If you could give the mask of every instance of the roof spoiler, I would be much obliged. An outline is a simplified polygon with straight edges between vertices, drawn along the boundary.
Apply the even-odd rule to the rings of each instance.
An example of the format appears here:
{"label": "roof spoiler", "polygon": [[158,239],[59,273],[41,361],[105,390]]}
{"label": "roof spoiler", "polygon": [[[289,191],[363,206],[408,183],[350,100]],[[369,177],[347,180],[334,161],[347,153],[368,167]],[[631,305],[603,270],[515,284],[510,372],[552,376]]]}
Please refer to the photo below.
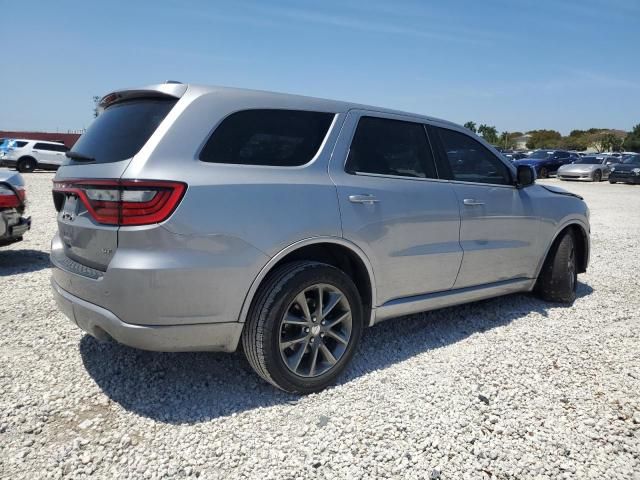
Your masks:
{"label": "roof spoiler", "polygon": [[180,98],[186,91],[188,86],[184,84],[178,83],[172,81],[164,84],[157,84],[135,89],[125,89],[112,92],[102,97],[98,103],[98,108],[103,109],[115,103],[127,100],[139,98],[156,98],[160,97],[173,98]]}

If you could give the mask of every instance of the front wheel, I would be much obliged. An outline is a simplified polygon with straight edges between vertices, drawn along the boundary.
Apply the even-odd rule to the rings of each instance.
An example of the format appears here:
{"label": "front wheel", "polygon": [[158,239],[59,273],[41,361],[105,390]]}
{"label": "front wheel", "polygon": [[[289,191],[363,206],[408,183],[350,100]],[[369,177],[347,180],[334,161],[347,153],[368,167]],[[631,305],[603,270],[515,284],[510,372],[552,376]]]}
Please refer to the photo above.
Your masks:
{"label": "front wheel", "polygon": [[280,389],[293,393],[310,393],[319,391],[334,383],[336,379],[345,369],[355,352],[363,330],[362,305],[358,290],[349,276],[335,267],[317,262],[302,261],[283,265],[269,275],[256,295],[256,299],[249,313],[242,337],[242,344],[249,363],[260,376]]}
{"label": "front wheel", "polygon": [[577,277],[577,264],[576,243],[573,233],[569,230],[562,234],[554,243],[548,254],[537,281],[535,289],[538,295],[543,299],[548,301],[557,302],[572,303],[576,299]]}
{"label": "front wheel", "polygon": [[545,179],[549,177],[549,172],[547,168],[545,167],[541,167],[540,169],[539,176],[540,178]]}
{"label": "front wheel", "polygon": [[611,184],[615,184],[618,183],[614,180],[611,180],[610,178],[609,183]]}

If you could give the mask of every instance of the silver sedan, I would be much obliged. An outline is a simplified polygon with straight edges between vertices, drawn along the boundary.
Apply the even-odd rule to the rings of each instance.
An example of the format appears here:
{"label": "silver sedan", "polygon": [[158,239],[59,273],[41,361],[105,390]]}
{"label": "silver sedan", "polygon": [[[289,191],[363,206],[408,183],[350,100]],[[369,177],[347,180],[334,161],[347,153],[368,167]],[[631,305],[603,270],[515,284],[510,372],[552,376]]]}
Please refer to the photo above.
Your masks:
{"label": "silver sedan", "polygon": [[604,179],[608,178],[611,171],[610,167],[611,159],[606,156],[585,156],[570,164],[562,165],[558,170],[557,175],[560,180],[577,180],[599,182]]}

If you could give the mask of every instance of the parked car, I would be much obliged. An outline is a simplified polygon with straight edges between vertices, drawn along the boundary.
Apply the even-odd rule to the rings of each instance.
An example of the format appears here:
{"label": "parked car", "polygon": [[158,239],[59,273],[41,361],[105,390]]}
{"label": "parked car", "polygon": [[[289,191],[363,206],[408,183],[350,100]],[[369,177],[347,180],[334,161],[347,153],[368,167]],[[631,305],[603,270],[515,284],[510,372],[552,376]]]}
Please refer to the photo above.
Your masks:
{"label": "parked car", "polygon": [[26,193],[24,181],[22,177],[19,173],[5,169],[0,168],[0,246],[5,246],[22,240],[25,233],[30,229],[31,223],[31,219],[23,216],[25,212]]}
{"label": "parked car", "polygon": [[582,180],[598,182],[609,177],[610,172],[609,161],[611,160],[603,156],[585,156],[574,161],[573,163],[560,166],[557,172],[557,177],[561,180]]}
{"label": "parked car", "polygon": [[527,158],[527,155],[523,153],[519,152],[508,152],[503,155],[510,161],[521,160],[519,159]]}
{"label": "parked car", "polygon": [[515,165],[528,165],[534,168],[539,179],[540,178],[548,178],[550,174],[555,174],[560,166],[563,165],[574,162],[580,158],[577,154],[562,150],[537,150],[531,154],[526,158],[515,161]]}
{"label": "parked car", "polygon": [[37,168],[49,170],[56,170],[63,162],[65,158],[65,153],[70,149],[60,142],[23,139],[16,139],[6,150],[0,151],[0,166],[5,166],[14,167],[21,172],[32,172]]}
{"label": "parked car", "polygon": [[429,117],[342,102],[247,90],[177,84],[166,84],[110,93],[99,102],[103,111],[76,144],[55,176],[53,195],[59,230],[52,242],[53,292],[60,308],[78,327],[98,338],[110,338],[133,347],[163,351],[207,350],[234,351],[240,344],[255,372],[276,386],[290,392],[315,392],[334,382],[355,353],[363,328],[393,317],[511,293],[536,291],[544,300],[570,302],[575,298],[577,274],[586,271],[590,251],[588,207],[580,197],[557,187],[536,185],[534,172],[527,164],[516,168],[480,138],[461,126]]}
{"label": "parked car", "polygon": [[615,183],[619,182],[636,184],[640,183],[640,155],[629,155],[624,157],[620,163],[611,166],[611,173],[609,177],[609,183]]}

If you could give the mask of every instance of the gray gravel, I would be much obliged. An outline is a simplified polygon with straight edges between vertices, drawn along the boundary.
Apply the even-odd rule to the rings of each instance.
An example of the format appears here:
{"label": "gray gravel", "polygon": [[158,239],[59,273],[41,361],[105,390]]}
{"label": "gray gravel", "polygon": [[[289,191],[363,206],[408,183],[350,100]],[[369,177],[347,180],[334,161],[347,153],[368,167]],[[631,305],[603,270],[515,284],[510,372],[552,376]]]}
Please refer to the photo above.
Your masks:
{"label": "gray gravel", "polygon": [[572,308],[548,304],[527,295],[517,295],[388,322],[367,331],[357,358],[340,385],[314,396],[294,397],[275,390],[253,374],[240,354],[163,354],[138,351],[114,344],[100,344],[82,333],[57,311],[49,292],[48,245],[56,227],[50,193],[51,173],[26,174],[34,226],[24,242],[0,250],[0,476],[4,478],[184,478],[401,478],[405,479],[528,478],[640,478],[640,287],[640,187],[607,184],[561,184],[585,197],[592,209],[593,257],[589,273],[580,276],[579,297]]}

